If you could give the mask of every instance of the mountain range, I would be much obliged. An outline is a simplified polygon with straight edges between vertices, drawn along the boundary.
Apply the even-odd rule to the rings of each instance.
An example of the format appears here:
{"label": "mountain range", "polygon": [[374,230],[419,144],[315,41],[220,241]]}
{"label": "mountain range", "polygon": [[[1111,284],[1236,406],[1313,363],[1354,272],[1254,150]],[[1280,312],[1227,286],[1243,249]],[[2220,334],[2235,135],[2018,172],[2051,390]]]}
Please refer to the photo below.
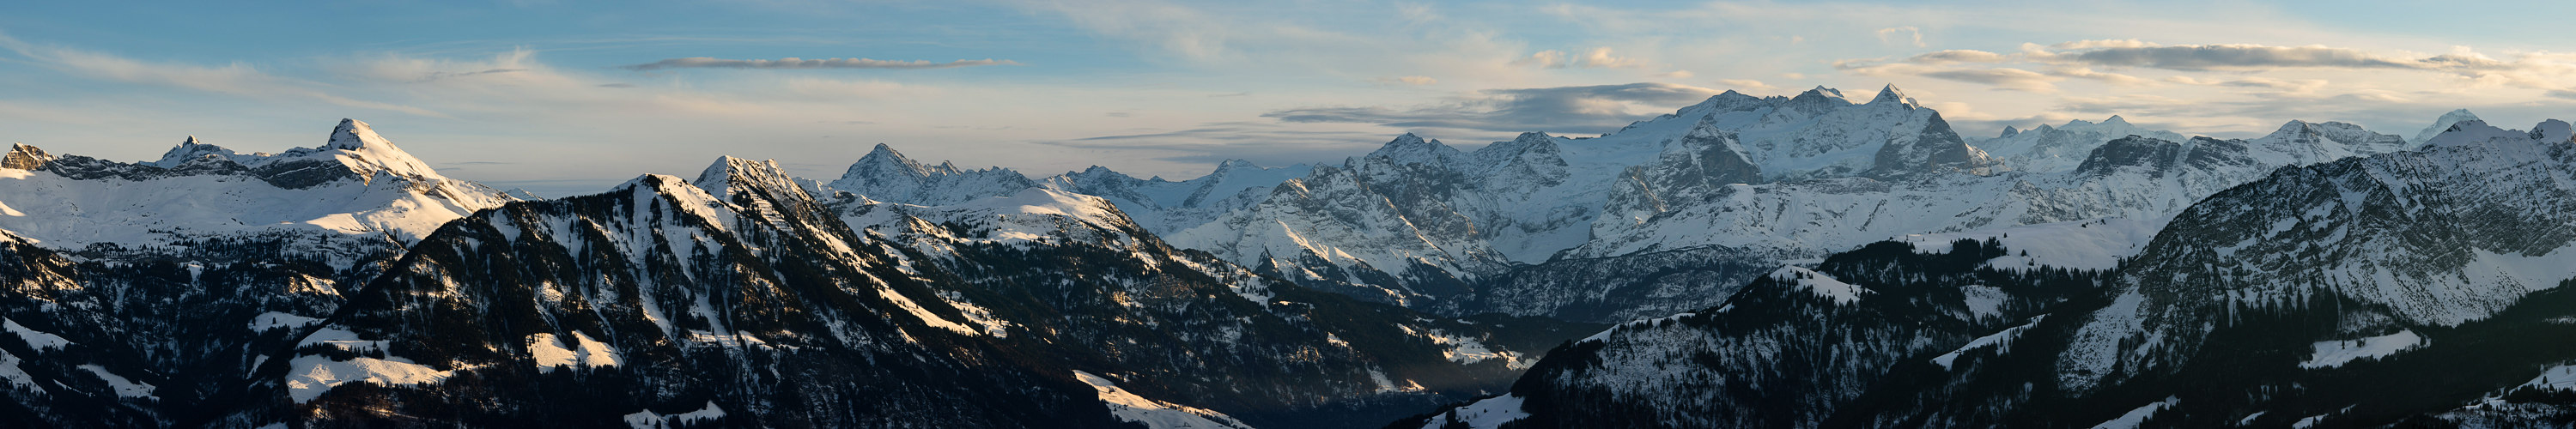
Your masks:
{"label": "mountain range", "polygon": [[2570,279],[2576,141],[2564,121],[2509,131],[2455,110],[2411,138],[2337,122],[2290,121],[2263,137],[2227,140],[2142,128],[2119,116],[1964,138],[1936,112],[1890,85],[1864,101],[1827,87],[1767,98],[1732,92],[1592,138],[1530,133],[1466,151],[1410,133],[1341,163],[1268,167],[1228,160],[1200,179],[1138,178],[1100,167],[1045,177],[913,160],[881,144],[831,181],[791,177],[774,162],[723,157],[692,177],[648,173],[599,194],[540,200],[442,176],[361,121],[343,120],[318,147],[248,154],[188,139],[156,161],[116,162],[16,145],[0,157],[0,298],[0,365],[8,426],[362,427],[523,425],[537,420],[577,426],[1422,427],[2519,426],[2576,420],[2576,347],[2560,284]]}

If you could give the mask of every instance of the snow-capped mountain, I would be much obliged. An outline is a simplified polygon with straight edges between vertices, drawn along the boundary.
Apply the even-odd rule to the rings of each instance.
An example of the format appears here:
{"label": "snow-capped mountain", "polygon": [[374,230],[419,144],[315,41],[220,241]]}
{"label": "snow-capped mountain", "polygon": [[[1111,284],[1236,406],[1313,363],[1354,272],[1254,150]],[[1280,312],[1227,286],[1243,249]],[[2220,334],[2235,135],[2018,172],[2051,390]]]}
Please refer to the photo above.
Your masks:
{"label": "snow-capped mountain", "polygon": [[[442,224],[480,209],[493,207],[514,199],[481,185],[442,177],[358,120],[342,120],[322,147],[298,148],[277,154],[243,154],[189,138],[155,162],[123,163],[75,155],[53,156],[31,146],[19,145],[7,156],[14,168],[0,170],[0,228],[58,249],[77,250],[165,246],[196,239],[257,236],[291,240],[418,240]],[[331,253],[344,269],[366,250],[341,246],[317,246],[311,251]]]}
{"label": "snow-capped mountain", "polygon": [[913,204],[948,204],[986,197],[1011,195],[1037,184],[1018,172],[996,167],[971,170],[960,169],[947,162],[934,165],[922,164],[907,157],[884,144],[877,144],[874,149],[848,168],[843,176],[829,183],[832,188],[863,195],[879,201]]}
{"label": "snow-capped mountain", "polygon": [[1635,123],[1613,134],[1592,138],[1566,138],[1531,132],[1468,152],[1410,134],[1395,138],[1377,151],[1278,186],[1267,201],[1169,236],[1186,247],[1204,249],[1246,266],[1271,266],[1287,277],[1352,285],[1363,295],[1407,302],[1462,293],[1466,285],[1499,275],[1516,264],[1541,264],[1560,252],[1593,241],[1590,230],[1614,189],[1628,182],[1630,169],[1666,159],[1705,171],[1702,181],[1759,181],[1829,177],[1901,178],[1984,172],[1991,166],[1982,153],[1964,144],[1940,117],[1889,87],[1867,102],[1852,102],[1833,89],[1819,88],[1791,97],[1758,98],[1731,91],[1665,116]]}
{"label": "snow-capped mountain", "polygon": [[1314,170],[1311,166],[1300,164],[1283,167],[1262,167],[1245,160],[1230,160],[1220,163],[1211,173],[1198,178],[1180,181],[1169,181],[1159,177],[1140,179],[1097,166],[1078,172],[1071,172],[1042,179],[1042,186],[1067,192],[1098,196],[1107,199],[1132,216],[1137,223],[1151,231],[1167,233],[1181,231],[1207,223],[1223,213],[1247,208],[1269,196],[1273,187],[1288,180],[1309,175]]}
{"label": "snow-capped mountain", "polygon": [[2421,145],[2428,142],[2434,137],[2446,132],[2455,124],[2467,121],[2483,121],[2467,109],[2456,109],[2440,116],[2430,125],[2420,131],[2407,141],[2417,145]]}
{"label": "snow-capped mountain", "polygon": [[[2342,123],[2293,121],[2261,138],[2217,140],[2142,129],[2121,118],[2020,132],[1983,142],[2002,149],[1999,156],[1964,143],[1936,113],[1889,87],[1863,104],[1822,87],[1790,97],[1757,98],[1732,91],[1602,137],[1573,139],[1530,133],[1468,152],[1408,133],[1376,151],[1283,184],[1266,201],[1167,236],[1179,243],[1322,288],[1461,314],[1492,311],[1565,317],[1577,312],[1614,321],[1709,305],[1759,270],[1720,267],[1760,266],[1807,259],[1890,237],[2106,218],[2159,222],[2207,195],[2263,176],[2276,168],[2404,149],[2403,139]],[[1545,272],[1578,272],[1586,269],[1544,266],[1561,263],[1644,273],[1675,265],[1686,252],[1706,277],[1691,288],[1636,279],[1605,293],[1567,294]],[[1681,300],[1626,299],[1628,308],[1603,308],[1599,296],[1692,296]],[[1618,258],[1661,253],[1633,261]]]}
{"label": "snow-capped mountain", "polygon": [[[2141,255],[2117,302],[2094,317],[2078,340],[2093,347],[2067,357],[2064,366],[2092,377],[2071,376],[2062,383],[2071,390],[2187,362],[2210,323],[2236,308],[2266,309],[2325,295],[2369,305],[2371,310],[2351,310],[2378,320],[2350,327],[2359,330],[2382,326],[2453,326],[2490,317],[2536,291],[2554,288],[2576,274],[2576,232],[2568,231],[2568,201],[2576,195],[2576,152],[2566,122],[2547,121],[2528,132],[2496,128],[2475,120],[2459,122],[2429,141],[2424,149],[2282,170],[2261,181],[2221,193],[2183,213]],[[2151,335],[2172,340],[2114,350],[2107,345]],[[2215,286],[2225,294],[2205,294]]]}
{"label": "snow-capped mountain", "polygon": [[[774,163],[722,158],[693,179],[648,174],[599,195],[497,203],[424,230],[340,230],[291,225],[233,231],[194,225],[105,259],[0,229],[6,288],[0,315],[24,342],[0,341],[0,376],[11,383],[8,421],[18,426],[257,426],[280,421],[331,427],[414,417],[433,422],[561,420],[579,424],[855,426],[934,421],[950,426],[1077,427],[1200,422],[1278,426],[1370,426],[1436,404],[1501,388],[1536,358],[1532,352],[1596,328],[1585,325],[1512,317],[1444,318],[1277,282],[1213,257],[1166,245],[1105,199],[1026,185],[1004,195],[928,205],[894,203],[783,174]],[[123,180],[110,188],[146,197],[217,184],[267,186],[272,197],[343,189],[485,189],[422,169],[374,168],[372,178],[281,189],[253,174],[199,174],[196,166],[282,163],[193,143],[176,150],[179,170],[148,163],[74,170],[123,172],[103,179],[54,178],[59,167],[114,164],[20,147],[4,157],[15,180]],[[358,153],[341,159],[410,159],[378,137],[352,121],[325,150]],[[919,176],[853,167],[854,176],[920,179],[912,190],[972,183],[952,168],[921,168]],[[128,220],[48,217],[24,224],[91,232]],[[373,250],[336,261],[298,249],[363,239]],[[887,150],[867,164],[920,166]]]}
{"label": "snow-capped mountain", "polygon": [[2554,119],[2525,132],[2460,121],[2420,149],[2286,168],[2195,203],[2154,234],[2139,234],[2136,221],[2106,220],[1907,237],[1829,256],[1812,268],[1786,267],[1756,279],[1721,304],[1676,316],[1625,324],[1550,353],[1509,393],[1420,416],[1405,425],[1510,422],[1528,427],[1707,427],[1712,426],[1867,427],[2558,427],[2576,412],[2576,398],[2566,386],[2576,348],[2548,338],[2576,333],[2567,323],[2576,294],[2560,286],[2576,276],[2563,256],[2576,239],[2565,232],[2576,131]]}
{"label": "snow-capped mountain", "polygon": [[1684,181],[1678,186],[1655,186],[1676,181],[1660,177],[1695,177],[1703,174],[1684,166],[1663,164],[1642,168],[1611,195],[1611,212],[1620,216],[1594,223],[1591,242],[1566,253],[1573,256],[1600,257],[1709,245],[1756,249],[1795,259],[1907,234],[1950,232],[2100,218],[2123,218],[2160,221],[2206,196],[2261,177],[2275,169],[2395,149],[2396,136],[2374,134],[2342,123],[2316,124],[2294,120],[2270,135],[2250,140],[2195,139],[2178,142],[2131,136],[2097,145],[2075,169],[2057,173],[2008,173],[1986,176],[1954,174],[1895,181],[1849,178],[1754,184]]}
{"label": "snow-capped mountain", "polygon": [[55,155],[21,144],[0,161],[0,237],[5,237],[0,316],[19,337],[42,340],[22,343],[0,341],[0,378],[11,379],[9,427],[214,425],[208,410],[257,410],[243,377],[297,339],[295,330],[334,314],[348,301],[344,293],[384,270],[384,263],[450,221],[512,200],[478,184],[443,178],[359,121],[343,120],[322,146],[269,154],[244,154],[190,140],[154,162],[122,163],[75,155]]}
{"label": "snow-capped mountain", "polygon": [[2119,115],[2114,115],[2099,123],[2073,120],[2061,125],[2053,126],[2044,124],[2028,130],[2007,127],[1998,137],[1969,142],[1984,151],[2006,170],[2036,173],[2050,173],[2070,170],[2080,165],[2095,148],[2110,141],[2133,135],[2168,141],[2187,141],[2185,136],[2170,131],[2145,129],[2130,123]]}

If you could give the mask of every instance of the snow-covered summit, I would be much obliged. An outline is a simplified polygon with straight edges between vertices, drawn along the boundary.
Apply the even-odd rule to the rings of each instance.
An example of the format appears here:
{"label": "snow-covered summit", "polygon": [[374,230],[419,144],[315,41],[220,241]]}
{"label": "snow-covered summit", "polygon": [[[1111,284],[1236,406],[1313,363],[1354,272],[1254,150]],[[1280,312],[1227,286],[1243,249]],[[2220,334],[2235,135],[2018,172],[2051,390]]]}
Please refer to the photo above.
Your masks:
{"label": "snow-covered summit", "polygon": [[982,197],[1008,195],[1038,184],[1016,171],[997,167],[972,170],[961,169],[946,161],[932,166],[914,161],[884,144],[880,144],[848,168],[843,176],[829,184],[832,188],[861,195],[879,201],[927,205],[947,204]]}
{"label": "snow-covered summit", "polygon": [[2174,142],[2186,141],[2186,136],[2171,131],[2148,129],[2134,125],[2121,116],[2114,115],[2100,122],[2073,120],[2061,125],[2042,125],[2026,130],[2008,127],[1999,137],[1973,142],[1973,146],[1984,151],[2007,170],[2037,173],[2049,173],[2065,171],[2076,167],[2096,148],[2110,141],[2133,135]]}
{"label": "snow-covered summit", "polygon": [[1062,191],[1097,196],[1111,201],[1143,227],[1159,234],[1169,234],[1206,223],[1220,214],[1248,207],[1269,195],[1272,188],[1291,179],[1306,176],[1315,169],[1309,165],[1299,164],[1282,167],[1264,167],[1249,161],[1236,159],[1222,162],[1212,171],[1201,177],[1178,181],[1165,180],[1161,177],[1139,178],[1120,173],[1105,167],[1095,166],[1080,172],[1069,172],[1039,180],[1041,186]]}
{"label": "snow-covered summit", "polygon": [[2440,116],[2432,123],[2407,141],[2420,145],[2428,142],[2433,138],[2449,130],[2455,124],[2468,121],[2483,121],[2479,117],[2467,109],[2456,109]]}
{"label": "snow-covered summit", "polygon": [[2405,140],[2399,136],[2368,131],[2358,125],[2341,122],[2318,123],[2292,119],[2270,134],[2250,141],[2258,146],[2271,148],[2295,158],[2278,161],[2293,164],[2304,164],[2330,161],[2347,157],[2406,150]]}
{"label": "snow-covered summit", "polygon": [[[273,154],[241,154],[189,138],[158,162],[122,163],[75,155],[51,155],[26,144],[14,148],[4,161],[15,168],[0,169],[0,227],[59,249],[83,249],[97,243],[133,248],[208,238],[300,239],[286,237],[385,236],[404,242],[419,240],[446,222],[484,208],[496,207],[513,199],[480,184],[445,178],[355,120],[343,120],[324,145]],[[339,240],[343,245],[299,244],[307,254],[345,263],[377,246],[366,240]]]}

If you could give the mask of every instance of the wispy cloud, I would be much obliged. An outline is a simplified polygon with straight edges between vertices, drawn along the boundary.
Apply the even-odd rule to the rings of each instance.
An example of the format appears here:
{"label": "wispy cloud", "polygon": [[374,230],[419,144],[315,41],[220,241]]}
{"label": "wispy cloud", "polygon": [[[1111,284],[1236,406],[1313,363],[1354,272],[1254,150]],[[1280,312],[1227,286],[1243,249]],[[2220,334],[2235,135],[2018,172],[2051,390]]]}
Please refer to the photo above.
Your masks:
{"label": "wispy cloud", "polygon": [[1919,28],[1912,26],[1883,28],[1875,31],[1876,36],[1884,43],[1899,43],[1910,42],[1911,46],[1920,47],[1926,46]]}
{"label": "wispy cloud", "polygon": [[1438,80],[1434,78],[1426,76],[1400,76],[1402,77],[1382,78],[1371,79],[1372,82],[1386,84],[1421,85],[1430,85],[1437,84]]}
{"label": "wispy cloud", "polygon": [[468,72],[433,72],[412,82],[417,83],[434,81],[442,79],[479,75],[508,73],[526,71],[526,69],[518,68],[497,68],[485,70]]}
{"label": "wispy cloud", "polygon": [[1543,131],[1561,133],[1604,133],[1652,115],[1648,111],[1665,111],[1699,101],[1720,92],[1707,88],[1661,83],[1633,83],[1629,84],[1485,90],[1441,104],[1396,108],[1378,106],[1356,107],[1311,107],[1280,110],[1266,113],[1262,116],[1294,123],[1366,123],[1401,128],[1437,128],[1499,132]]}
{"label": "wispy cloud", "polygon": [[935,62],[924,60],[880,60],[864,58],[840,58],[806,59],[790,57],[773,60],[767,59],[723,59],[708,57],[691,57],[666,59],[650,63],[619,66],[626,70],[645,71],[678,68],[788,69],[930,69],[1021,64],[1015,61],[990,59]]}
{"label": "wispy cloud", "polygon": [[172,87],[232,95],[266,97],[296,97],[349,107],[394,111],[433,117],[448,117],[443,113],[415,107],[349,98],[324,90],[327,86],[319,83],[270,75],[241,62],[217,66],[142,61],[109,54],[27,42],[0,33],[0,48],[16,54],[44,67],[51,68],[69,75],[90,79]]}
{"label": "wispy cloud", "polygon": [[1597,47],[1578,55],[1572,55],[1563,51],[1549,50],[1539,51],[1528,56],[1513,60],[1510,64],[1516,66],[1535,66],[1545,68],[1565,68],[1570,67],[1593,68],[1641,68],[1647,66],[1644,61],[1635,58],[1615,56],[1610,47]]}

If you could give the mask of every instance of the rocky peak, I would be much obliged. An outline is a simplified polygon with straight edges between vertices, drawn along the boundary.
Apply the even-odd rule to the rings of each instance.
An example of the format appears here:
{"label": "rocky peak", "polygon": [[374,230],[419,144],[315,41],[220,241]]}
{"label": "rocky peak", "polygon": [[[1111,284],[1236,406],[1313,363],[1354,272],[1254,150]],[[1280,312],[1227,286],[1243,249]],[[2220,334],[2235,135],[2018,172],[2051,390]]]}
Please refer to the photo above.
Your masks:
{"label": "rocky peak", "polygon": [[879,143],[871,151],[849,167],[842,180],[861,180],[886,178],[892,176],[915,178],[927,177],[934,173],[931,169],[905,156],[888,145]]}
{"label": "rocky peak", "polygon": [[722,155],[692,183],[716,197],[727,198],[747,186],[752,187],[778,198],[811,199],[798,184],[798,180],[784,172],[775,160],[753,160]]}
{"label": "rocky peak", "polygon": [[36,147],[17,142],[5,155],[0,155],[0,168],[31,170],[42,168],[45,164],[55,159],[50,154]]}
{"label": "rocky peak", "polygon": [[1413,133],[1404,133],[1366,156],[1371,159],[1383,159],[1399,164],[1423,164],[1448,166],[1447,161],[1461,156],[1461,152],[1436,140],[1426,140]]}
{"label": "rocky peak", "polygon": [[1873,105],[1884,104],[1900,105],[1906,107],[1915,107],[1914,102],[1899,89],[1892,84],[1888,84],[1868,103]]}
{"label": "rocky peak", "polygon": [[1996,138],[2008,138],[2020,134],[2022,131],[2012,126],[2006,126],[2003,130]]}
{"label": "rocky peak", "polygon": [[237,153],[219,146],[201,143],[194,135],[188,136],[186,140],[169,150],[157,161],[148,163],[163,168],[174,168],[190,161],[210,155],[221,156],[237,155]]}
{"label": "rocky peak", "polygon": [[[434,180],[443,178],[427,165],[393,144],[390,140],[380,135],[365,122],[344,118],[334,129],[327,144],[317,148],[292,150],[275,158],[280,162],[303,158],[329,158],[347,166],[362,182],[381,172],[409,178]],[[221,148],[205,147],[211,151]]]}
{"label": "rocky peak", "polygon": [[2133,125],[2119,115],[2114,115],[2101,122],[2102,125],[2109,125],[2125,127],[2133,127]]}
{"label": "rocky peak", "polygon": [[1833,89],[1820,86],[1801,93],[1781,103],[1781,108],[1800,112],[1810,115],[1822,114],[1835,108],[1856,104],[1847,99],[1840,91]]}

